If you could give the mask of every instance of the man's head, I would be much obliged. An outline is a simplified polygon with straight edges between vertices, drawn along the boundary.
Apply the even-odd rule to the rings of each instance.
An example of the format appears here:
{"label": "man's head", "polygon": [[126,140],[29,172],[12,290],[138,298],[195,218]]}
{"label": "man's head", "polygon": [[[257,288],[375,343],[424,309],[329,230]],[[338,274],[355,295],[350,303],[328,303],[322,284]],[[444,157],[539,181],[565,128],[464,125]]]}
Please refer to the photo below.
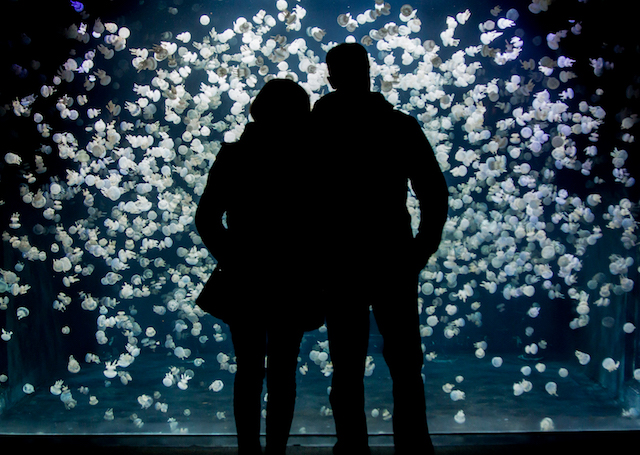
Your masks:
{"label": "man's head", "polygon": [[355,43],[343,43],[333,48],[327,53],[326,60],[329,72],[329,81],[333,88],[339,91],[358,91],[360,92],[369,91],[370,87],[369,64],[368,54],[366,50],[362,45]]}

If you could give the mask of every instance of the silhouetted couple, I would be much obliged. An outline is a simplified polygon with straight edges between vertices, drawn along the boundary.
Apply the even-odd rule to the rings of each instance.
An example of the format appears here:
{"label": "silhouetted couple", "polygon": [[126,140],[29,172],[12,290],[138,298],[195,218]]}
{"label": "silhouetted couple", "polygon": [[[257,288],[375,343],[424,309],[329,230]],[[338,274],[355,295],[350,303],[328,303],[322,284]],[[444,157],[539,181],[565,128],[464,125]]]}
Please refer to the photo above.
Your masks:
{"label": "silhouetted couple", "polygon": [[[330,398],[337,436],[334,454],[369,454],[364,398],[364,370],[368,346],[370,307],[384,341],[383,354],[393,380],[393,425],[396,454],[431,454],[433,450],[427,426],[422,368],[423,364],[417,302],[418,274],[438,247],[447,214],[447,187],[431,147],[416,120],[394,109],[381,94],[370,91],[369,62],[366,50],[358,44],[342,44],[327,52],[328,79],[335,91],[319,99],[310,113],[308,94],[297,84],[288,80],[267,81],[250,108],[254,122],[248,124],[239,142],[224,145],[213,165],[196,216],[196,224],[203,241],[221,267],[234,277],[235,296],[228,305],[201,304],[202,308],[229,323],[238,365],[234,387],[234,406],[240,455],[261,454],[259,438],[262,384],[267,372],[266,454],[284,454],[294,412],[297,358],[303,333],[326,322],[333,372]],[[413,235],[407,204],[409,182],[422,211],[417,234]]]}

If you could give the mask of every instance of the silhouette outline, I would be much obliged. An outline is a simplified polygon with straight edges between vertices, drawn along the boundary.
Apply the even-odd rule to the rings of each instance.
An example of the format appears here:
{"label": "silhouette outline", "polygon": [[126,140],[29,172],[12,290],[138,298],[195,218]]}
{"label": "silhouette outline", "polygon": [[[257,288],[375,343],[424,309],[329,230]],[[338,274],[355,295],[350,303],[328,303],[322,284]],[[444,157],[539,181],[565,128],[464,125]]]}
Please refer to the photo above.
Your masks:
{"label": "silhouette outline", "polygon": [[223,281],[214,284],[225,289],[215,293],[221,300],[198,298],[198,304],[205,310],[229,324],[238,368],[234,380],[234,414],[240,455],[261,455],[260,432],[262,392],[265,375],[268,394],[266,425],[266,454],[281,455],[285,453],[295,406],[297,358],[304,331],[319,328],[324,318],[316,305],[301,297],[307,272],[313,269],[313,264],[305,265],[313,255],[307,233],[300,227],[308,224],[304,203],[307,196],[305,175],[310,172],[310,158],[301,145],[308,137],[309,98],[304,89],[290,79],[275,79],[267,82],[253,101],[249,112],[255,121],[248,123],[238,142],[224,143],[213,164],[195,216],[196,227],[205,245],[217,261],[217,265],[224,273]]}
{"label": "silhouette outline", "polygon": [[[359,44],[343,43],[331,49],[326,57],[330,83],[335,90],[319,99],[314,105],[311,118],[318,140],[319,170],[323,178],[318,189],[319,219],[323,248],[323,281],[327,290],[326,320],[333,371],[330,397],[336,429],[337,442],[334,447],[334,454],[370,454],[364,408],[364,372],[369,338],[370,304],[384,342],[383,354],[393,380],[393,429],[396,454],[433,454],[433,447],[427,425],[424,385],[421,374],[423,363],[417,301],[418,275],[439,245],[448,207],[448,189],[429,142],[415,119],[394,109],[381,94],[370,91],[369,59],[366,49]],[[420,204],[421,222],[414,238],[407,204],[408,180]]]}

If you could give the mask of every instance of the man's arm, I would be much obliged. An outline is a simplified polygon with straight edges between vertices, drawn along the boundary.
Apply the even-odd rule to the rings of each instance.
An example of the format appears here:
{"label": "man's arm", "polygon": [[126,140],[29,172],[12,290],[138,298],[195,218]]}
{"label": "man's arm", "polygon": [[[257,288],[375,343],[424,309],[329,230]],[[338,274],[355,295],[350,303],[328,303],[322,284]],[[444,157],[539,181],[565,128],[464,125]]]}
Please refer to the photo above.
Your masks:
{"label": "man's arm", "polygon": [[416,252],[415,256],[416,266],[420,271],[425,266],[429,259],[438,249],[441,239],[443,227],[447,219],[448,207],[448,187],[443,174],[435,157],[433,149],[416,120],[412,118],[410,134],[412,138],[411,157],[411,165],[409,169],[411,183],[420,207],[420,223],[415,240]]}

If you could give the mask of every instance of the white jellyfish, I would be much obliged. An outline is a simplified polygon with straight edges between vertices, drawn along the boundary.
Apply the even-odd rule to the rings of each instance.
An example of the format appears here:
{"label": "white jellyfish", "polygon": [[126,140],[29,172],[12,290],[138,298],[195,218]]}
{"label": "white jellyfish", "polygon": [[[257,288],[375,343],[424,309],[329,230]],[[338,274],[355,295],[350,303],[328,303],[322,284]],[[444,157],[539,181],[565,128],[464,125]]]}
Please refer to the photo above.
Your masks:
{"label": "white jellyfish", "polygon": [[25,394],[31,394],[35,392],[35,389],[33,385],[29,383],[25,383],[22,389]]}
{"label": "white jellyfish", "polygon": [[591,358],[592,357],[588,354],[577,350],[576,349],[575,354],[578,359],[579,363],[582,365],[586,365],[590,362]]}
{"label": "white jellyfish", "polygon": [[78,361],[71,355],[69,358],[68,362],[68,366],[67,368],[69,372],[74,373],[74,374],[79,372],[80,370],[80,365]]}
{"label": "white jellyfish", "polygon": [[164,386],[169,387],[170,387],[176,382],[172,373],[166,373],[165,377],[164,377],[162,382]]}
{"label": "white jellyfish", "polygon": [[557,396],[557,384],[554,382],[549,382],[545,385],[545,389],[549,395]]}
{"label": "white jellyfish", "polygon": [[552,431],[555,429],[555,425],[552,419],[548,417],[546,417],[540,421],[540,427],[541,431]]}
{"label": "white jellyfish", "polygon": [[603,360],[602,365],[603,368],[610,372],[616,371],[620,365],[619,361],[617,362],[613,360],[614,359],[608,357]]}
{"label": "white jellyfish", "polygon": [[220,380],[219,379],[212,382],[209,387],[209,390],[211,390],[214,392],[219,392],[223,389],[224,385],[224,383]]}

